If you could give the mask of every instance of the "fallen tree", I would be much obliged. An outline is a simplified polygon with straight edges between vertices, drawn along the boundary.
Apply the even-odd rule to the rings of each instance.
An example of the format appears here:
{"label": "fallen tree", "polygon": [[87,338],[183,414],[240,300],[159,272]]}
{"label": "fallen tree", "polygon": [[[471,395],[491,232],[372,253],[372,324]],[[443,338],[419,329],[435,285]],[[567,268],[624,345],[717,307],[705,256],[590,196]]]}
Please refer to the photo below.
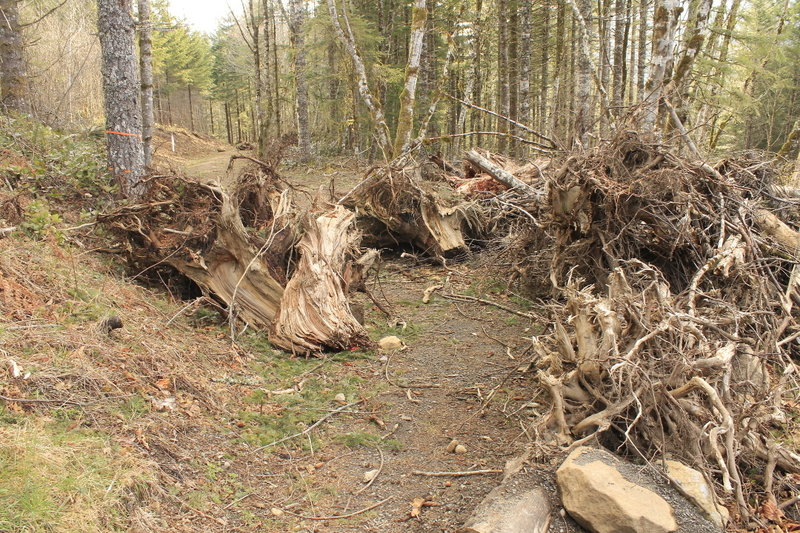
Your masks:
{"label": "fallen tree", "polygon": [[[371,342],[363,328],[351,314],[346,298],[347,288],[341,280],[351,254],[356,247],[357,237],[350,227],[352,215],[339,207],[328,213],[310,214],[301,222],[291,199],[291,190],[280,185],[278,177],[267,164],[259,163],[240,174],[231,192],[218,184],[207,184],[172,176],[153,180],[150,195],[141,203],[122,207],[111,213],[99,216],[98,221],[121,235],[126,243],[129,263],[140,275],[167,265],[195,283],[203,293],[224,305],[232,322],[239,321],[271,331],[270,340],[282,348],[296,353],[316,353],[326,349],[339,350],[356,346],[370,346]],[[298,263],[290,261],[294,252],[300,253]]]}
{"label": "fallen tree", "polygon": [[[535,370],[542,391],[551,398],[552,412],[543,424],[561,445],[572,446],[596,439],[611,449],[624,450],[648,460],[669,456],[680,458],[718,480],[722,499],[732,500],[740,518],[752,517],[754,493],[764,490],[773,503],[780,475],[800,472],[800,456],[774,436],[775,429],[789,430],[798,382],[793,358],[800,356],[797,282],[799,233],[769,207],[782,200],[765,196],[775,176],[763,161],[729,160],[717,168],[684,160],[662,145],[629,132],[587,153],[574,155],[548,174],[549,200],[531,212],[541,224],[528,230],[551,244],[544,247],[555,298],[548,307],[552,329],[533,339]],[[746,472],[764,471],[757,490]],[[529,259],[539,250],[528,250]]]}
{"label": "fallen tree", "polygon": [[478,205],[465,199],[444,181],[434,181],[422,179],[419,166],[404,157],[402,165],[389,165],[376,169],[342,199],[340,203],[356,211],[359,217],[359,224],[370,244],[380,246],[404,243],[411,244],[433,257],[448,258],[470,251],[464,235],[480,235],[483,222],[483,216]]}

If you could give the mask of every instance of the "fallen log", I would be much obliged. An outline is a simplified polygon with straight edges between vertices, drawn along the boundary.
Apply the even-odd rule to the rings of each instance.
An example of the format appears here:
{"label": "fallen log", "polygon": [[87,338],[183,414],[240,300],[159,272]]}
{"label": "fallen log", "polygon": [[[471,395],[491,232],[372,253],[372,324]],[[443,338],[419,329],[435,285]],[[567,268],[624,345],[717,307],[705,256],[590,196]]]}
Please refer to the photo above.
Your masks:
{"label": "fallen log", "polygon": [[759,209],[754,214],[754,220],[761,231],[770,236],[787,250],[794,257],[800,256],[800,232],[793,229],[771,212],[763,209]]}
{"label": "fallen log", "polygon": [[465,159],[475,166],[483,172],[487,173],[495,179],[503,183],[512,189],[534,196],[540,196],[541,193],[526,183],[520,180],[504,169],[494,164],[473,150],[466,153]]}

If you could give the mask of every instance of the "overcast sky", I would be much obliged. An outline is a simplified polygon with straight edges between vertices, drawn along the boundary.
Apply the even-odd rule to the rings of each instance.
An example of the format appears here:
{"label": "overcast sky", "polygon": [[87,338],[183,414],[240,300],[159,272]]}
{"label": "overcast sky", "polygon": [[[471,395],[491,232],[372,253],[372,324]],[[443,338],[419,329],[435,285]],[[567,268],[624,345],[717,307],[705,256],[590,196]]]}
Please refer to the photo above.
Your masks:
{"label": "overcast sky", "polygon": [[224,0],[170,0],[170,11],[174,16],[185,19],[194,29],[211,34],[217,29],[218,24],[230,11],[229,4],[235,6],[233,11],[237,12],[240,10],[238,2],[231,2]]}

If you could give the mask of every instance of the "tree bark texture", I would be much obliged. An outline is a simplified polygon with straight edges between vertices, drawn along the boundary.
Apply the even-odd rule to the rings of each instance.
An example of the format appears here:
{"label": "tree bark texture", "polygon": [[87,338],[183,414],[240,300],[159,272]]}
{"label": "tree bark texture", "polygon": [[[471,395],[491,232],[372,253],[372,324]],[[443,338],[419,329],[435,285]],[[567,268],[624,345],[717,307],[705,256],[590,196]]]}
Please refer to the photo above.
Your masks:
{"label": "tree bark texture", "polygon": [[658,0],[655,10],[653,33],[653,50],[650,65],[650,75],[646,84],[642,123],[645,130],[654,131],[657,123],[659,107],[668,71],[673,60],[676,29],[681,9],[681,0]]}
{"label": "tree bark texture", "polygon": [[613,65],[613,95],[612,102],[615,114],[619,114],[623,103],[624,88],[625,58],[624,48],[626,40],[625,29],[625,15],[626,13],[625,0],[616,0],[614,8],[614,42]]}
{"label": "tree bark texture", "polygon": [[[141,82],[142,114],[142,141],[145,167],[150,167],[152,154],[152,138],[154,122],[153,97],[154,84],[153,79],[152,54],[152,29],[150,0],[138,0],[139,34],[139,54]],[[213,114],[212,116],[212,129],[213,127]]]}
{"label": "tree bark texture", "polygon": [[108,162],[110,170],[123,196],[137,202],[146,194],[146,186],[142,179],[144,175],[144,153],[142,141],[142,125],[140,87],[134,42],[134,24],[131,0],[98,0],[98,26],[101,48]]}
{"label": "tree bark texture", "polygon": [[0,104],[7,110],[21,112],[29,111],[26,95],[26,66],[24,56],[24,42],[21,28],[19,24],[19,0],[0,0]]}
{"label": "tree bark texture", "polygon": [[400,97],[400,108],[394,146],[394,154],[398,155],[406,149],[411,141],[412,135],[417,84],[428,13],[425,0],[415,0],[413,7],[408,58],[405,74],[405,82]]}
{"label": "tree bark texture", "polygon": [[700,0],[692,19],[692,25],[683,50],[674,71],[670,86],[670,92],[675,95],[675,105],[677,114],[683,123],[687,125],[689,88],[691,70],[710,32],[709,21],[713,0]]}
{"label": "tree bark texture", "polygon": [[[497,0],[497,21],[498,25],[497,50],[497,74],[496,103],[498,111],[503,117],[508,117],[509,113],[509,80],[508,57],[508,36],[509,32],[508,21],[508,0]],[[509,144],[505,135],[500,135],[498,141],[497,150],[504,154]],[[508,133],[509,129],[508,122],[498,118],[496,130],[502,133]]]}
{"label": "tree bark texture", "polygon": [[578,42],[578,62],[575,99],[577,108],[573,130],[573,138],[583,146],[587,146],[589,139],[588,134],[592,126],[591,84],[592,70],[590,51],[592,24],[592,5],[591,0],[576,0],[574,12],[580,28]]}

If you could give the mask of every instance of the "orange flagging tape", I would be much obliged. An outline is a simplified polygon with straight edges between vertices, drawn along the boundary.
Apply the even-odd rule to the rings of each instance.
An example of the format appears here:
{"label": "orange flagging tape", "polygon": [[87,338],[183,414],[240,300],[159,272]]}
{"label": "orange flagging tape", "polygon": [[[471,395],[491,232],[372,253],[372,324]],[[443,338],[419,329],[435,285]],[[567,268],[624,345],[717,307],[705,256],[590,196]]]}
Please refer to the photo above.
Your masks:
{"label": "orange flagging tape", "polygon": [[126,136],[141,137],[141,135],[139,134],[122,132],[110,130],[106,130],[105,133]]}

